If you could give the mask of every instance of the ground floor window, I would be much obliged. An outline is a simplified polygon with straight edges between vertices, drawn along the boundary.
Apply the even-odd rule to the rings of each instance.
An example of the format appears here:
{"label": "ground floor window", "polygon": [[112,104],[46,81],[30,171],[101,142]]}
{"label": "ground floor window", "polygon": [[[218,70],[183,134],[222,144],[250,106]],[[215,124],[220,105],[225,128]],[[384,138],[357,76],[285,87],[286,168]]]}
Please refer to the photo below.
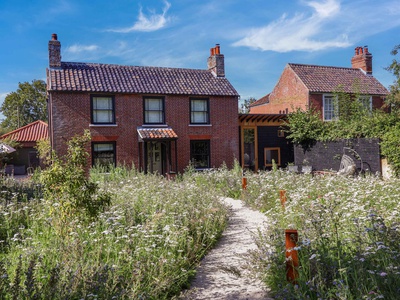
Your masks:
{"label": "ground floor window", "polygon": [[115,166],[116,164],[116,143],[114,142],[96,142],[92,143],[92,165],[95,166],[99,166],[103,167],[108,168],[111,166]]}
{"label": "ground floor window", "polygon": [[190,141],[190,147],[191,161],[194,167],[198,169],[203,168],[210,168],[210,141],[208,140],[194,140]]}
{"label": "ground floor window", "polygon": [[272,166],[273,164],[273,160],[278,166],[281,164],[280,157],[280,148],[264,148],[264,165],[267,166]]}

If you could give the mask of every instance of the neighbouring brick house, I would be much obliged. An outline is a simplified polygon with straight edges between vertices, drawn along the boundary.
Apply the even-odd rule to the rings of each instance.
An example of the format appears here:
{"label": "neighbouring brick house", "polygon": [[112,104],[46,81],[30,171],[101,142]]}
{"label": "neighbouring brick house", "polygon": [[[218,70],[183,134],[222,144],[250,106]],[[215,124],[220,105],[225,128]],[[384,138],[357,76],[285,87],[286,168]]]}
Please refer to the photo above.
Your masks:
{"label": "neighbouring brick house", "polygon": [[293,109],[300,108],[305,110],[312,106],[321,112],[322,118],[327,121],[331,120],[335,118],[335,92],[342,91],[349,94],[360,94],[361,101],[367,106],[372,109],[379,108],[384,104],[384,99],[389,93],[387,89],[375,78],[372,75],[372,56],[367,47],[357,47],[354,55],[351,60],[352,68],[297,64],[291,63],[287,64],[272,92],[252,104],[250,108],[250,113],[258,114],[262,113],[273,114],[285,114],[290,113]]}
{"label": "neighbouring brick house", "polygon": [[197,169],[218,167],[225,163],[230,166],[239,155],[239,140],[237,131],[238,105],[238,93],[225,77],[224,64],[224,55],[221,54],[219,44],[211,49],[211,54],[208,60],[208,70],[191,69],[87,63],[61,62],[61,45],[54,33],[49,43],[49,67],[47,71],[47,79],[50,141],[53,148],[60,156],[66,153],[66,141],[75,135],[82,134],[85,129],[90,129],[92,139],[89,151],[91,164],[120,164],[133,165],[146,172],[155,172],[166,174],[183,171],[191,161]]}
{"label": "neighbouring brick house", "polygon": [[7,166],[5,170],[7,174],[21,175],[25,174],[31,168],[36,168],[41,166],[40,161],[36,147],[39,140],[44,140],[48,139],[48,124],[43,121],[39,120],[29,124],[0,136],[0,140],[11,140],[17,143],[16,151],[8,155]]}

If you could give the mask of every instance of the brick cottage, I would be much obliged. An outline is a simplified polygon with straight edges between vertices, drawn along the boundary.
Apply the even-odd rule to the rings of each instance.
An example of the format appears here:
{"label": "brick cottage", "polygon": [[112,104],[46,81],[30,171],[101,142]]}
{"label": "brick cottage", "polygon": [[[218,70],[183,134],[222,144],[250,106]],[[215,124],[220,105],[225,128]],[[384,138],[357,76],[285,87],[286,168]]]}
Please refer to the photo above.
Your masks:
{"label": "brick cottage", "polygon": [[230,166],[239,155],[238,118],[238,93],[225,77],[224,57],[218,44],[212,48],[208,62],[208,70],[192,69],[88,63],[65,62],[61,61],[61,44],[55,33],[49,43],[49,67],[47,71],[47,79],[49,122],[49,134],[52,147],[60,156],[67,152],[66,142],[73,136],[83,134],[85,129],[89,129],[91,134],[91,142],[88,148],[91,165],[132,165],[141,170],[152,173],[167,174],[183,171],[190,162],[198,169],[218,167],[225,163]]}
{"label": "brick cottage", "polygon": [[357,47],[351,61],[352,68],[344,67],[337,67],[299,64],[291,63],[287,64],[272,92],[268,94],[252,104],[250,108],[250,113],[261,114],[286,114],[292,112],[295,108],[307,109],[312,106],[321,113],[322,118],[327,122],[336,118],[335,105],[335,92],[343,92],[349,94],[359,94],[360,99],[367,108],[372,109],[381,108],[384,103],[384,99],[389,93],[387,89],[372,75],[372,56],[367,47]]}

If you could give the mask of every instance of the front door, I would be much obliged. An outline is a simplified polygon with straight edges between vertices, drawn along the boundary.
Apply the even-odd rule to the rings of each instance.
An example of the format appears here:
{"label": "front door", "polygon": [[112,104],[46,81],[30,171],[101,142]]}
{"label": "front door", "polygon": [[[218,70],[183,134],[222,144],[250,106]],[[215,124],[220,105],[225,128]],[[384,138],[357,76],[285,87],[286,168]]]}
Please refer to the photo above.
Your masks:
{"label": "front door", "polygon": [[163,174],[163,159],[162,144],[159,142],[148,142],[147,149],[147,158],[148,166],[147,170],[151,173],[156,173]]}

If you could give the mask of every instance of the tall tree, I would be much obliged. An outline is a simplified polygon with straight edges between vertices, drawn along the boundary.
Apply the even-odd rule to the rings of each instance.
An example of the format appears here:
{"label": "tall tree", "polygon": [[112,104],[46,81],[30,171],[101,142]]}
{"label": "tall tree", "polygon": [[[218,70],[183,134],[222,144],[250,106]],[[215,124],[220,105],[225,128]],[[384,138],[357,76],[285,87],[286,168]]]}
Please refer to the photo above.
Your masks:
{"label": "tall tree", "polygon": [[1,124],[4,127],[13,130],[38,120],[47,121],[46,85],[45,81],[39,80],[33,80],[32,83],[27,82],[19,83],[19,88],[14,92],[7,95],[0,109],[5,118]]}
{"label": "tall tree", "polygon": [[[392,85],[389,86],[390,92],[390,94],[387,99],[387,104],[391,107],[392,111],[396,113],[400,113],[400,61],[399,61],[395,58],[394,57],[391,64],[385,69],[390,72],[396,77]],[[391,52],[392,55],[395,56],[399,54],[400,48],[400,44],[395,46]]]}

